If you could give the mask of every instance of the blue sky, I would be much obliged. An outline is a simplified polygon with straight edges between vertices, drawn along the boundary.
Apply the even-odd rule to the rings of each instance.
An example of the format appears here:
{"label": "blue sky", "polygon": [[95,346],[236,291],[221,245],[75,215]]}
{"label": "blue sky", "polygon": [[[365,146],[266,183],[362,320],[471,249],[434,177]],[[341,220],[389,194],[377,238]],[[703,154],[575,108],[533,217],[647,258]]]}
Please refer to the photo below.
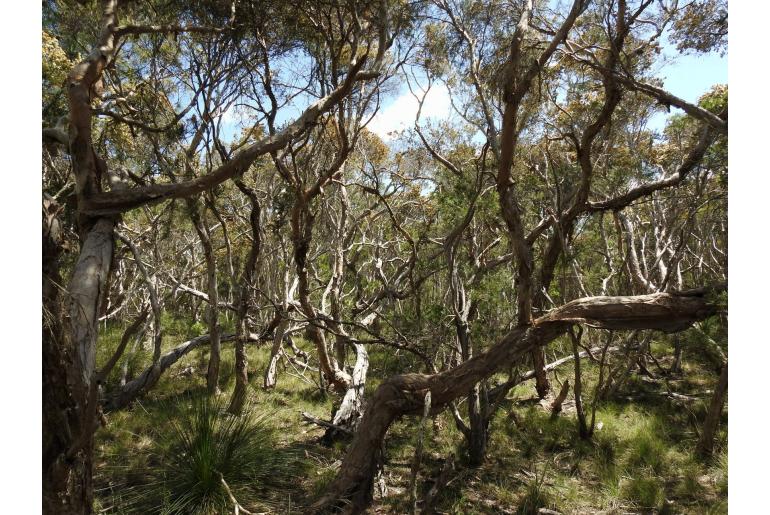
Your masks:
{"label": "blue sky", "polygon": [[[695,102],[715,84],[728,84],[728,55],[721,56],[715,53],[703,54],[679,54],[668,42],[664,40],[663,51],[664,56],[672,61],[661,69],[659,76],[664,79],[664,88],[671,93],[689,102]],[[660,129],[664,126],[668,113],[659,113],[652,118],[649,125],[655,129]],[[672,108],[672,114],[676,113],[678,109]]]}
{"label": "blue sky", "polygon": [[[664,36],[658,77],[663,79],[664,88],[673,94],[690,102],[694,102],[714,85],[728,83],[727,56],[720,56],[714,53],[706,54],[679,54]],[[395,77],[391,81],[401,80],[402,84],[395,94],[383,98],[381,107],[368,128],[387,142],[397,136],[397,132],[413,126],[418,104],[410,92],[403,78]],[[423,105],[422,119],[437,121],[457,116],[452,111],[448,92],[442,84],[434,84]],[[280,110],[277,120],[278,125],[295,119],[307,105],[311,99],[304,97],[295,101],[295,105],[287,106]],[[239,133],[240,117],[232,108],[225,116],[224,135],[227,140]],[[659,112],[650,119],[649,127],[659,131],[664,127],[667,117],[680,111],[672,106],[671,113]]]}
{"label": "blue sky", "polygon": [[[671,45],[665,45],[662,53],[666,63],[662,66],[658,75],[664,81],[664,88],[673,94],[690,102],[695,102],[715,84],[726,84],[728,80],[727,56],[713,54],[681,55]],[[370,125],[370,129],[384,139],[389,140],[394,136],[393,132],[413,126],[418,104],[404,84],[398,94],[384,101],[380,111]],[[422,115],[423,119],[441,120],[452,116],[448,92],[442,85],[436,83],[427,96]],[[669,114],[662,111],[651,118],[649,126],[656,130],[662,129]],[[679,111],[675,108],[671,108],[671,115]]]}

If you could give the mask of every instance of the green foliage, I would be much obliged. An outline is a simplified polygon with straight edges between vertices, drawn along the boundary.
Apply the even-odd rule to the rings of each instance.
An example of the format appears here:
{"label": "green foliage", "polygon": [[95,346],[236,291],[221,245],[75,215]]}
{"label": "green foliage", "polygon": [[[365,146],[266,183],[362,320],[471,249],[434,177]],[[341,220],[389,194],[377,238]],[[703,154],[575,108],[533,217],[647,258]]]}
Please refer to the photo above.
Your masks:
{"label": "green foliage", "polygon": [[536,473],[534,478],[527,484],[524,497],[521,500],[516,512],[517,515],[536,515],[541,508],[548,508],[553,504],[547,489],[544,485],[547,469],[545,467],[540,475]]}
{"label": "green foliage", "polygon": [[683,8],[678,11],[674,21],[672,33],[670,37],[680,51],[692,51],[702,53],[713,51],[725,52],[727,45],[728,23],[727,0],[697,0],[685,4]]}
{"label": "green foliage", "polygon": [[42,34],[42,70],[43,92],[43,115],[48,123],[56,123],[56,117],[63,115],[66,110],[66,98],[64,91],[67,76],[74,63],[66,54],[55,37],[43,29]]}
{"label": "green foliage", "polygon": [[659,509],[665,499],[665,495],[662,483],[659,478],[652,476],[644,476],[630,478],[624,481],[621,488],[621,495],[625,498],[633,502],[636,507],[643,509]]}
{"label": "green foliage", "polygon": [[188,407],[169,411],[169,417],[159,429],[151,452],[159,458],[159,464],[150,471],[151,480],[136,492],[135,498],[129,503],[128,512],[158,511],[166,514],[207,513],[223,513],[234,508],[221,480],[223,478],[239,503],[246,507],[265,504],[271,492],[285,488],[300,466],[297,456],[289,451],[279,448],[275,429],[270,423],[271,414],[267,412],[258,413],[252,408],[247,409],[241,417],[225,413],[225,403],[222,399],[191,398]]}

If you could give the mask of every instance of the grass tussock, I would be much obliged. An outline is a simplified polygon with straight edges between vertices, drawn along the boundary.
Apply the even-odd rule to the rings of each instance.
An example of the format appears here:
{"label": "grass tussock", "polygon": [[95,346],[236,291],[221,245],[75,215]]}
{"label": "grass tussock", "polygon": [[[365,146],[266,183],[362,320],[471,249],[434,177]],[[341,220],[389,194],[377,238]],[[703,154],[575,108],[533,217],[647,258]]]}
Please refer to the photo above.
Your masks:
{"label": "grass tussock", "polygon": [[167,419],[161,423],[151,444],[146,445],[149,464],[145,481],[133,490],[133,494],[121,500],[124,513],[209,514],[229,512],[235,507],[222,482],[223,478],[240,505],[249,508],[270,506],[289,488],[293,477],[300,472],[303,466],[300,454],[294,450],[281,448],[269,412],[258,413],[250,406],[240,417],[227,414],[223,398],[192,397],[179,409],[169,408]]}

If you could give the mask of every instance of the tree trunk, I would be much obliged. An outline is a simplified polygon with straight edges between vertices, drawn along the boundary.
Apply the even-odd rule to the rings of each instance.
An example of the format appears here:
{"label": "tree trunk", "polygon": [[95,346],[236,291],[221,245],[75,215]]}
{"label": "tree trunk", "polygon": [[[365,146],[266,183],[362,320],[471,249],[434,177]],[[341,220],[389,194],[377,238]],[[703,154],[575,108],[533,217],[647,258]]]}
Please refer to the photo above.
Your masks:
{"label": "tree trunk", "polygon": [[[363,414],[364,396],[364,390],[369,363],[368,354],[363,344],[353,344],[356,354],[356,362],[353,370],[351,387],[346,392],[341,402],[340,406],[335,413],[332,422],[334,426],[345,428],[353,434],[356,430]],[[339,431],[334,428],[330,427],[326,432],[323,438],[324,443],[330,444],[340,436]]]}
{"label": "tree trunk", "polygon": [[72,452],[84,427],[81,411],[86,399],[86,391],[75,369],[73,353],[63,326],[64,309],[59,286],[62,282],[59,267],[62,238],[60,224],[55,214],[58,209],[54,201],[44,200],[42,272],[43,276],[42,372],[43,386],[42,411],[42,472],[43,514],[78,514],[90,512],[92,501],[91,458],[92,443],[89,437],[77,452]]}
{"label": "tree trunk", "polygon": [[269,362],[265,370],[264,382],[263,385],[265,389],[270,389],[275,387],[277,383],[276,377],[277,373],[277,365],[282,353],[282,345],[289,322],[286,317],[282,317],[281,320],[275,330],[273,340]]}
{"label": "tree trunk", "polygon": [[673,337],[674,349],[674,359],[670,369],[671,374],[677,374],[681,373],[682,369],[681,362],[682,364],[682,346],[681,339],[678,334]]}
{"label": "tree trunk", "polygon": [[535,385],[538,396],[541,399],[545,398],[550,390],[550,385],[545,368],[545,352],[543,348],[537,348],[531,354],[533,364],[533,368],[535,372]]}
{"label": "tree trunk", "polygon": [[580,353],[578,349],[578,344],[582,335],[582,327],[578,332],[570,331],[574,360],[574,393],[579,435],[581,439],[590,439],[593,427],[590,432],[587,423],[582,398],[582,383],[581,360]]}
{"label": "tree trunk", "polygon": [[310,321],[305,331],[309,337],[315,344],[318,355],[320,370],[327,382],[340,392],[346,392],[352,384],[352,379],[345,371],[340,369],[336,360],[330,356],[324,332],[320,329],[318,315],[310,300],[310,290],[307,265],[307,256],[312,238],[312,232],[314,220],[313,216],[309,211],[306,198],[297,198],[293,207],[291,224],[294,249],[294,259],[296,267],[298,280],[298,293],[303,314]]}
{"label": "tree trunk", "polygon": [[563,384],[561,389],[559,393],[552,403],[551,408],[552,417],[556,417],[562,410],[562,406],[568,394],[570,385],[569,380],[570,379],[566,379]]}
{"label": "tree trunk", "polygon": [[230,404],[228,408],[228,412],[236,415],[241,413],[246,402],[248,381],[248,363],[245,345],[249,332],[247,318],[257,261],[261,250],[260,223],[261,210],[256,193],[240,181],[236,181],[239,189],[248,196],[251,204],[250,221],[252,236],[252,242],[248,257],[241,275],[238,293],[237,332],[235,355],[235,377],[236,381]]}
{"label": "tree trunk", "polygon": [[220,329],[218,321],[219,307],[218,289],[215,256],[208,227],[204,217],[201,217],[197,201],[193,199],[188,199],[187,203],[193,223],[197,232],[203,248],[207,271],[207,287],[209,299],[207,317],[210,341],[210,352],[207,375],[207,387],[209,394],[215,395],[220,393],[219,382],[220,357],[221,349],[219,333]]}
{"label": "tree trunk", "polygon": [[728,384],[728,365],[726,361],[720,373],[717,386],[712,397],[710,405],[697,446],[698,451],[704,455],[711,455],[713,451],[714,438],[719,424],[727,390]]}
{"label": "tree trunk", "polygon": [[478,467],[482,465],[485,459],[488,441],[488,430],[490,418],[487,413],[487,403],[482,401],[480,384],[477,383],[473,388],[468,398],[469,430],[467,437],[468,455],[468,462],[471,467]]}

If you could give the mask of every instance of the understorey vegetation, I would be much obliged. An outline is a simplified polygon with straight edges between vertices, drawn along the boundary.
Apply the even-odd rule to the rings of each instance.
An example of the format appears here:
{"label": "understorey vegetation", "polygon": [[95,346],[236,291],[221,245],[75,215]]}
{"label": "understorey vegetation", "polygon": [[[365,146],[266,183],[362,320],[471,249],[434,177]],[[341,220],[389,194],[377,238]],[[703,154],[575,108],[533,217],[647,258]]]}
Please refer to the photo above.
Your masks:
{"label": "understorey vegetation", "polygon": [[670,1],[302,1],[51,0],[43,2],[43,505],[45,513],[723,513],[727,511],[727,155],[728,85],[703,83],[697,100],[680,98],[660,80],[673,55],[725,54],[727,47],[727,8],[722,0]]}

